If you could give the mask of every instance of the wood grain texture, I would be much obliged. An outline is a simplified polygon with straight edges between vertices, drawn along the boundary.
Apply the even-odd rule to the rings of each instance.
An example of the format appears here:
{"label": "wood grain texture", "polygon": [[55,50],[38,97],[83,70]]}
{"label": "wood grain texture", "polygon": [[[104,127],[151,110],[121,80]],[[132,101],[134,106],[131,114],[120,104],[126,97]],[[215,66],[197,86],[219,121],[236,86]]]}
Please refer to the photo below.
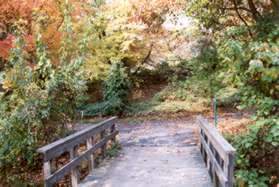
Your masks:
{"label": "wood grain texture", "polygon": [[[113,117],[98,124],[73,134],[65,138],[64,138],[38,149],[38,152],[44,154],[44,167],[43,165],[45,187],[49,187],[52,186],[68,174],[71,174],[71,180],[72,186],[78,186],[79,179],[78,174],[77,168],[83,160],[89,159],[89,167],[91,172],[94,166],[94,159],[93,155],[96,150],[102,148],[104,149],[108,141],[115,140],[115,138],[119,132],[115,127],[115,123],[118,117]],[[61,154],[65,152],[70,152],[70,161],[59,169],[51,173],[50,161],[61,155]],[[75,147],[85,141],[86,143],[86,150],[79,155],[76,155],[75,151]],[[102,134],[101,139],[93,145],[92,137]],[[110,133],[105,134],[104,131],[106,130]]]}
{"label": "wood grain texture", "polygon": [[198,116],[197,120],[199,124],[200,128],[200,150],[209,171],[211,177],[215,186],[228,187],[233,187],[234,176],[233,171],[234,173],[234,168],[235,150],[224,138],[213,125],[210,125],[202,116]]}
{"label": "wood grain texture", "polygon": [[87,128],[71,135],[40,148],[37,151],[40,153],[44,154],[44,160],[47,161],[51,160],[53,158],[58,156],[74,147],[76,145],[85,141],[91,137],[110,127],[116,122],[117,118],[118,117],[114,117],[99,123],[96,125]]}

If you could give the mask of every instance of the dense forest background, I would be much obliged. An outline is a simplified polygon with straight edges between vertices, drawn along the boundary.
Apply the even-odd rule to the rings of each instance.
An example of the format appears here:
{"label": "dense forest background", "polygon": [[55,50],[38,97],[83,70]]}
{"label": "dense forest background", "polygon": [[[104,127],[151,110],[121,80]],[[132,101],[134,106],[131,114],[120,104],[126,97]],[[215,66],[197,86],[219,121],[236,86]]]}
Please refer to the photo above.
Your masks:
{"label": "dense forest background", "polygon": [[279,0],[273,0],[142,0],[96,1],[80,0],[0,0],[0,158],[0,184],[13,186],[20,184],[36,185],[41,184],[41,157],[36,153],[36,149],[71,133],[81,113],[85,116],[101,116],[118,115],[122,117],[131,117],[184,112],[193,113],[205,113],[211,110],[212,99],[217,98],[219,107],[223,110],[232,110],[236,112],[249,111],[251,120],[237,131],[227,131],[223,134],[233,145],[237,151],[236,169],[235,176],[237,186],[271,186],[279,183],[279,31]]}

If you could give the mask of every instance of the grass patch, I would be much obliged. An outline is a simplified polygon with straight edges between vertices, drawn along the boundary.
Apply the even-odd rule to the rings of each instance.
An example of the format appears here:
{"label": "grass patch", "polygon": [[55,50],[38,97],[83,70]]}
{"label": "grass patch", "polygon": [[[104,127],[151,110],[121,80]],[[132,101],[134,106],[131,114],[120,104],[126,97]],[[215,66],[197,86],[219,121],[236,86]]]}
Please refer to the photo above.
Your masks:
{"label": "grass patch", "polygon": [[145,115],[156,112],[181,112],[179,111],[201,112],[206,111],[210,105],[210,99],[205,98],[196,96],[192,93],[190,89],[187,89],[187,88],[180,85],[177,86],[169,85],[150,99],[145,101],[131,104],[127,112],[128,115]]}
{"label": "grass patch", "polygon": [[118,156],[119,152],[121,149],[121,144],[117,141],[111,145],[105,152],[105,157],[110,158],[112,158]]}

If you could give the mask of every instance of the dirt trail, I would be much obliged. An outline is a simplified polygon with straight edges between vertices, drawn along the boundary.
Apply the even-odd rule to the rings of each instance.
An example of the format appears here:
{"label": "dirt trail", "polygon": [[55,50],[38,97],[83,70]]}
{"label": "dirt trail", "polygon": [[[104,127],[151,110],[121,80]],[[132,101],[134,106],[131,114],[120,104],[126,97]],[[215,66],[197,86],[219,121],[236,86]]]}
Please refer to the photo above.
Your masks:
{"label": "dirt trail", "polygon": [[80,186],[87,187],[154,187],[210,187],[212,186],[206,169],[199,152],[196,135],[197,125],[193,119],[189,118],[166,121],[148,121],[139,123],[127,124],[119,124],[120,136],[120,140],[123,147],[119,156],[114,159],[105,161],[86,178]]}

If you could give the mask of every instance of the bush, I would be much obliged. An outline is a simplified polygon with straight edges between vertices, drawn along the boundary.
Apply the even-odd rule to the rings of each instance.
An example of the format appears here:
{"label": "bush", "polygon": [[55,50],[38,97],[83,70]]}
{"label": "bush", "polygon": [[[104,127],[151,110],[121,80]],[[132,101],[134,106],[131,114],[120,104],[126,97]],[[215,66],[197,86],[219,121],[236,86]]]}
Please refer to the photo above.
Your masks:
{"label": "bush", "polygon": [[68,133],[67,123],[74,117],[77,108],[81,102],[86,90],[86,84],[80,71],[83,60],[80,56],[68,63],[54,67],[48,57],[46,49],[41,41],[39,36],[36,45],[36,64],[30,66],[29,60],[26,56],[24,49],[24,43],[22,39],[18,38],[15,43],[15,48],[12,50],[10,59],[4,73],[4,81],[3,86],[5,90],[4,94],[0,97],[0,145],[0,181],[14,185],[17,183],[24,185],[26,181],[29,185],[35,180],[31,174],[34,168],[39,168],[39,158],[36,149],[57,139],[64,136]]}
{"label": "bush", "polygon": [[114,114],[118,115],[123,113],[123,112],[126,108],[128,104],[128,97],[130,92],[131,84],[127,72],[126,74],[126,70],[121,62],[114,62],[111,68],[108,76],[104,84],[104,92],[103,90],[104,99],[103,101],[98,103],[86,105],[83,109],[85,113],[85,115],[114,115]]}
{"label": "bush", "polygon": [[239,186],[252,186],[257,184],[260,186],[268,186],[268,184],[277,184],[279,181],[278,164],[279,166],[279,117],[273,117],[268,119],[262,119],[257,121],[256,124],[250,126],[249,131],[245,134],[236,136],[229,138],[230,141],[237,151],[236,167],[237,171],[235,176]]}
{"label": "bush", "polygon": [[268,184],[268,177],[265,176],[261,171],[253,170],[238,170],[235,175],[236,177],[236,186],[241,187],[247,187],[245,186],[252,187],[256,186],[259,187],[268,187],[267,182]]}

